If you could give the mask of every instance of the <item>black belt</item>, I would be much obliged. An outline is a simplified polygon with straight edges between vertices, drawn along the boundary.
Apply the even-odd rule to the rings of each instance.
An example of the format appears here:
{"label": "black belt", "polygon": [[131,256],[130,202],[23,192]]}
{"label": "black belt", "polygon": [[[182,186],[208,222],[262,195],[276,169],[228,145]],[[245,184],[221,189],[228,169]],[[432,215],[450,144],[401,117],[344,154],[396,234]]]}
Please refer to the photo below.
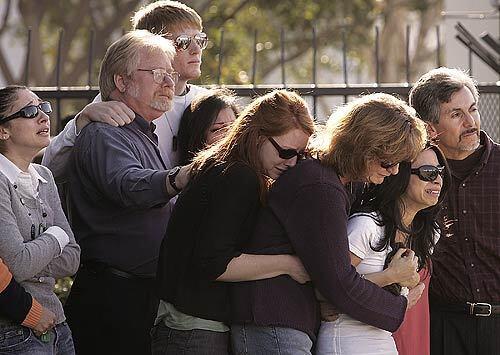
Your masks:
{"label": "black belt", "polygon": [[85,262],[80,265],[80,268],[88,271],[94,274],[99,274],[104,273],[131,280],[152,280],[153,277],[140,276],[132,274],[122,270],[115,268],[103,263],[97,262]]}
{"label": "black belt", "polygon": [[466,314],[481,317],[487,317],[496,315],[500,315],[500,305],[494,305],[489,303],[483,302],[467,302],[464,304],[436,304],[431,302],[431,307],[447,311]]}

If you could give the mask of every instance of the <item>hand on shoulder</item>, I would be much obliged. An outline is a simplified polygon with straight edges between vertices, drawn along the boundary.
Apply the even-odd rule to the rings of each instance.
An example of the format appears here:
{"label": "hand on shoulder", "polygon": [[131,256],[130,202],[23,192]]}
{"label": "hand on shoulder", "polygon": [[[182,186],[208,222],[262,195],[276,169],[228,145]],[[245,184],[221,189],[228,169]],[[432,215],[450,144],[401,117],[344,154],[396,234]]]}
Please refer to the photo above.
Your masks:
{"label": "hand on shoulder", "polygon": [[125,125],[130,123],[135,119],[135,114],[128,106],[121,102],[117,101],[107,101],[105,102],[97,102],[88,104],[76,117],[77,132],[80,132],[85,126],[91,122],[102,122],[116,127]]}

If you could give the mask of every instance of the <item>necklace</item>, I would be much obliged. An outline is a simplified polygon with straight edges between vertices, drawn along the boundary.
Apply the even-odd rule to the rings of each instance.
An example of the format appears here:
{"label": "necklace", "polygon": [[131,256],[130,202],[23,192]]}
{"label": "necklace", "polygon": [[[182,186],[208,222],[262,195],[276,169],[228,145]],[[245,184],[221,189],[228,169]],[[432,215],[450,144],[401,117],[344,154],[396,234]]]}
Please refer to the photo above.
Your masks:
{"label": "necklace", "polygon": [[[31,212],[27,205],[26,201],[23,197],[19,197],[21,205],[24,207],[31,222],[32,222],[30,230],[30,236],[32,241],[38,236],[47,230],[47,222],[43,220],[48,216],[43,206],[43,202],[36,197],[32,200],[35,202],[34,210],[37,214],[38,220],[42,220],[38,225],[38,235],[36,232],[36,224]],[[39,217],[38,214],[39,210],[37,204],[40,206],[41,214]]]}
{"label": "necklace", "polygon": [[176,152],[178,148],[177,137],[177,136],[174,132],[172,127],[168,119],[168,117],[166,113],[165,114],[165,119],[170,130],[172,135],[172,151]]}
{"label": "necklace", "polygon": [[[178,148],[178,140],[177,135],[178,134],[174,133],[174,130],[171,125],[167,115],[167,111],[163,114],[165,115],[165,119],[166,121],[172,136],[172,152],[176,152]],[[182,120],[182,116],[184,112],[187,107],[187,96],[190,90],[189,86],[187,83],[184,90],[181,94],[177,95],[180,97],[184,97],[184,103],[182,109],[180,113]]]}

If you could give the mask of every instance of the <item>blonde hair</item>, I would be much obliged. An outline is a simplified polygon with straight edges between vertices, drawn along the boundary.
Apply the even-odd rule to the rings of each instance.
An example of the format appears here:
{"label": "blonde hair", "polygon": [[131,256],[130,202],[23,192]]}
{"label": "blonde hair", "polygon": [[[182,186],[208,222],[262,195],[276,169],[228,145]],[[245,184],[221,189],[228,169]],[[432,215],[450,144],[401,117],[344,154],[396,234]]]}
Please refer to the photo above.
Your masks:
{"label": "blonde hair", "polygon": [[110,99],[110,95],[116,88],[114,77],[116,75],[123,75],[130,76],[134,70],[136,70],[142,55],[161,51],[165,53],[171,62],[175,55],[175,49],[172,42],[158,35],[153,34],[145,30],[135,30],[129,32],[113,43],[107,50],[101,65],[99,76],[99,83],[102,100],[106,101]]}
{"label": "blonde hair", "polygon": [[245,164],[254,170],[260,178],[260,192],[261,201],[264,202],[267,194],[267,181],[263,174],[263,168],[260,158],[259,151],[265,137],[280,136],[294,129],[299,129],[309,135],[313,134],[315,127],[306,102],[296,93],[285,90],[275,90],[265,95],[257,98],[243,110],[233,124],[226,137],[214,145],[198,154],[194,159],[193,175],[196,176],[214,166],[224,163],[232,164],[238,162]]}
{"label": "blonde hair", "polygon": [[134,29],[144,29],[156,34],[164,35],[176,29],[183,29],[187,27],[192,27],[202,31],[202,19],[195,10],[184,4],[177,1],[157,1],[143,7],[137,11],[131,19],[132,25]]}
{"label": "blonde hair", "polygon": [[338,174],[351,180],[357,180],[366,175],[368,162],[374,159],[386,160],[393,163],[413,160],[424,147],[427,137],[425,124],[416,115],[414,110],[403,101],[389,94],[378,93],[363,96],[337,109],[330,117],[325,127],[311,141],[310,148],[311,152],[319,157],[323,164],[334,167]]}

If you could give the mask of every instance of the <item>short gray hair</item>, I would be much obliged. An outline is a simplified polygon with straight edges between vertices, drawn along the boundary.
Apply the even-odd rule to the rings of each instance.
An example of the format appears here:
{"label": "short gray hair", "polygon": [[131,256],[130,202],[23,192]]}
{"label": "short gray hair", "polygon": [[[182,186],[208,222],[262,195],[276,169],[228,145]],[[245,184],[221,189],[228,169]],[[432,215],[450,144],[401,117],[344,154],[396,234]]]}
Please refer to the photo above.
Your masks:
{"label": "short gray hair", "polygon": [[421,119],[429,123],[439,123],[440,111],[440,105],[450,101],[452,95],[466,86],[471,92],[476,102],[478,101],[479,95],[477,88],[476,83],[467,73],[460,69],[441,67],[430,71],[423,75],[411,89],[409,95],[409,103],[414,108]]}
{"label": "short gray hair", "polygon": [[101,65],[99,76],[99,84],[102,100],[106,101],[110,99],[110,95],[116,88],[114,80],[114,75],[123,75],[130,76],[137,68],[142,50],[146,49],[150,53],[157,51],[162,51],[168,56],[169,60],[173,60],[175,53],[175,48],[172,41],[151,33],[145,30],[135,30],[129,32],[113,43],[107,50]]}

